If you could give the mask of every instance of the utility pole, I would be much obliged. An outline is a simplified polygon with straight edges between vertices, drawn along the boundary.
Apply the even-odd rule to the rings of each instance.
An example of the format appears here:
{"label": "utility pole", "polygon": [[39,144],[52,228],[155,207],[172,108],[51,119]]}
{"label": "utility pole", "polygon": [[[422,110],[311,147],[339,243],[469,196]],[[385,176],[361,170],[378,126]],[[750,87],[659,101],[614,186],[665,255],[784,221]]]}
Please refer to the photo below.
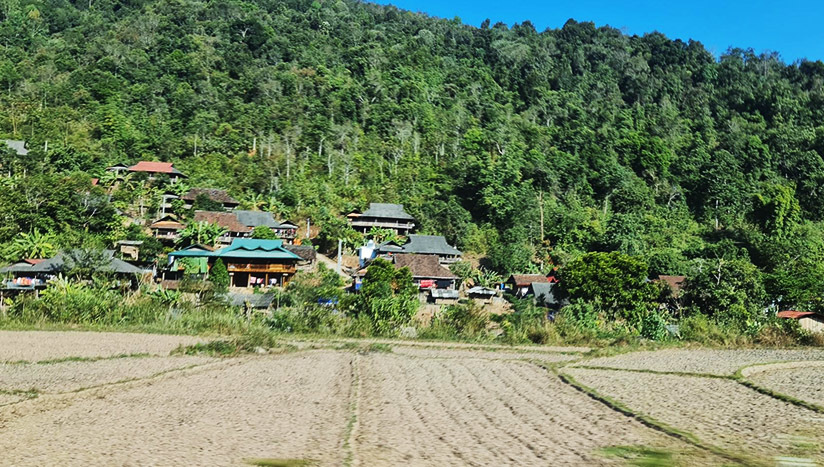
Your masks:
{"label": "utility pole", "polygon": [[338,243],[337,262],[337,267],[336,271],[339,275],[340,274],[342,269],[342,239],[338,239]]}

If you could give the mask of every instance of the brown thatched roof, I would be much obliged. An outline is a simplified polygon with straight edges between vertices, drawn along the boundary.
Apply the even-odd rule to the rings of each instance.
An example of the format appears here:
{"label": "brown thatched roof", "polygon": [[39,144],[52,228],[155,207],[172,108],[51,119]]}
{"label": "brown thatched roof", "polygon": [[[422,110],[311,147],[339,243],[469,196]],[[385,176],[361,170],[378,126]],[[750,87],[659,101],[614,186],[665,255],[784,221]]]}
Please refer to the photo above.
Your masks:
{"label": "brown thatched roof", "polygon": [[513,274],[507,282],[513,284],[517,287],[528,287],[531,283],[549,282],[548,278],[541,274]]}
{"label": "brown thatched roof", "polygon": [[396,268],[408,267],[414,279],[446,279],[450,280],[459,278],[446,268],[440,265],[438,256],[434,255],[402,254],[395,254],[394,259]]}
{"label": "brown thatched roof", "polygon": [[186,194],[182,196],[182,199],[189,201],[195,201],[198,196],[205,195],[212,201],[230,205],[237,205],[240,203],[230,196],[225,190],[209,188],[191,188]]}
{"label": "brown thatched roof", "polygon": [[237,216],[233,212],[204,211],[199,210],[195,211],[194,220],[196,222],[206,222],[217,225],[224,228],[233,233],[243,233],[251,231],[252,228],[239,222]]}

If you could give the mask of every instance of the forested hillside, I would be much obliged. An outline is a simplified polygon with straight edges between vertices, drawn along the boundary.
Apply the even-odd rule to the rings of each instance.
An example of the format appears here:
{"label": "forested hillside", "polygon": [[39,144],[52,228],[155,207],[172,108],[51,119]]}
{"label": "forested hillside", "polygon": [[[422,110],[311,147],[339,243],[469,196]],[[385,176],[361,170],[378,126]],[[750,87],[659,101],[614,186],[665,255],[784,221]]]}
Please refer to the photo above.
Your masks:
{"label": "forested hillside", "polygon": [[264,209],[296,222],[309,217],[322,228],[319,244],[344,235],[354,247],[357,239],[340,216],[371,201],[403,203],[426,233],[438,233],[502,273],[531,271],[568,263],[588,251],[618,251],[640,258],[655,274],[687,274],[695,287],[716,288],[713,296],[692,295],[697,304],[708,309],[770,303],[817,308],[824,283],[824,62],[783,63],[778,56],[733,49],[717,60],[698,42],[673,41],[662,35],[626,36],[618,30],[570,20],[563,28],[538,32],[531,24],[466,26],[460,23],[354,1],[192,0],[83,0],[2,0],[0,12],[0,135],[29,141],[31,152],[25,158],[3,153],[0,198],[0,242],[8,244],[21,232],[52,232],[61,243],[76,242],[87,233],[110,241],[124,235],[116,213],[97,187],[88,193],[79,188],[90,177],[102,177],[107,165],[144,159],[170,161],[190,176],[189,185],[227,189],[248,207]]}

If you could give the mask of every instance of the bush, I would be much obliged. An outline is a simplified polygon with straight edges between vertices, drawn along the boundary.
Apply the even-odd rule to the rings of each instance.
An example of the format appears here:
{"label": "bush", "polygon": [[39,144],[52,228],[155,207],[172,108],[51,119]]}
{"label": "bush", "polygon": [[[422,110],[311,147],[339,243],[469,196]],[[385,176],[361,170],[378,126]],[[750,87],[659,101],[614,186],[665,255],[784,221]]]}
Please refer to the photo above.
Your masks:
{"label": "bush", "polygon": [[443,308],[441,312],[435,317],[429,329],[422,330],[423,335],[431,338],[435,337],[449,339],[457,338],[476,339],[486,335],[487,327],[489,323],[489,318],[487,312],[485,311],[473,301],[456,305],[451,305]]}

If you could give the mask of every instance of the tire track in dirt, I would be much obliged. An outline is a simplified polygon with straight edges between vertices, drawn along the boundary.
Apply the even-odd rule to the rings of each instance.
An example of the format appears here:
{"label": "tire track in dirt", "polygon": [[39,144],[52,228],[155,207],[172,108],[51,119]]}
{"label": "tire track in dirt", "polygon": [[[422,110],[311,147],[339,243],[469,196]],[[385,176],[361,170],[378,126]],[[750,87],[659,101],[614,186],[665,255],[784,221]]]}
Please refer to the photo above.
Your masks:
{"label": "tire track in dirt", "polygon": [[346,453],[344,461],[344,465],[360,465],[357,453],[357,441],[360,423],[360,412],[362,388],[361,356],[357,353],[354,358],[350,361],[351,369],[350,396],[349,394],[350,406],[350,418],[347,427],[343,448]]}

